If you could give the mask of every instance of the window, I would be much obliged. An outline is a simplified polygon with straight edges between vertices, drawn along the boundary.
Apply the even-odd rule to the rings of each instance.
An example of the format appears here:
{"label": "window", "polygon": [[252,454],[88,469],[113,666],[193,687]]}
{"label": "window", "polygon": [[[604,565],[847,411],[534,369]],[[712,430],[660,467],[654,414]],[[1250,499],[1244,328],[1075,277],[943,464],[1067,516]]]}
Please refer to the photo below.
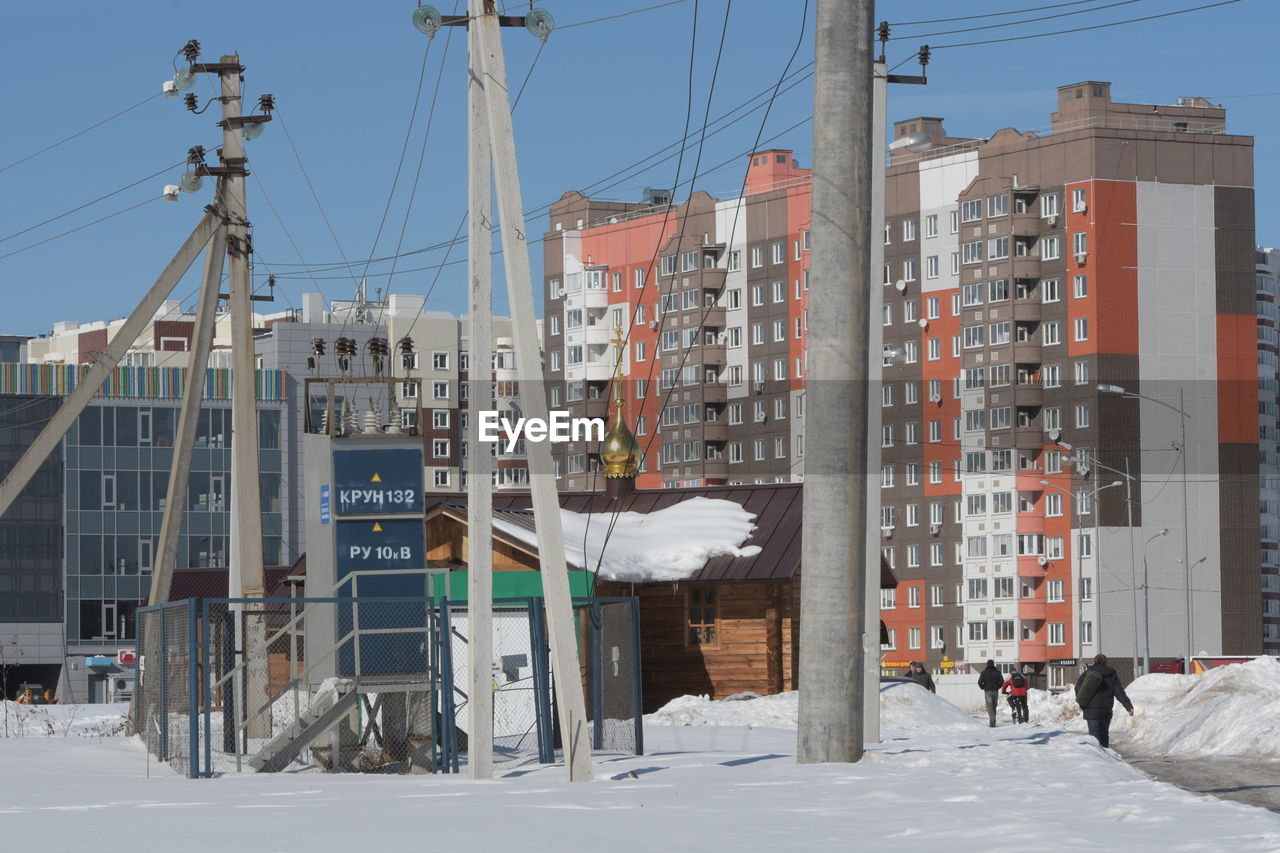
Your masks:
{"label": "window", "polygon": [[1059,196],[1055,193],[1040,196],[1040,212],[1042,218],[1055,217],[1059,215]]}
{"label": "window", "polygon": [[918,276],[918,262],[914,259],[909,259],[904,262],[904,280],[908,282],[913,282],[917,280]]}
{"label": "window", "polygon": [[433,458],[448,458],[450,454],[449,450],[450,444],[449,439],[433,439]]}
{"label": "window", "polygon": [[1004,259],[1009,257],[1009,237],[1006,236],[989,239],[987,244],[988,260],[997,260]]}
{"label": "window", "polygon": [[998,492],[992,494],[992,512],[997,514],[1008,513],[1012,512],[1012,492]]}
{"label": "window", "polygon": [[764,439],[758,439],[754,441],[754,457],[755,461],[763,461],[766,457],[766,443]]}
{"label": "window", "polygon": [[902,233],[904,242],[914,241],[917,236],[917,221],[914,219],[907,219],[902,222]]}
{"label": "window", "polygon": [[887,638],[887,642],[882,642],[881,645],[882,650],[892,650],[896,649],[896,628],[886,628]]}
{"label": "window", "polygon": [[926,269],[925,274],[927,279],[935,279],[939,277],[940,273],[940,267],[939,256],[934,255],[926,257]]}
{"label": "window", "polygon": [[938,214],[932,214],[925,217],[925,237],[929,238],[938,236]]}
{"label": "window", "polygon": [[990,410],[990,429],[994,430],[1011,428],[1011,407],[999,407]]}
{"label": "window", "polygon": [[961,203],[961,220],[966,223],[978,220],[982,218],[982,211],[983,203],[981,199],[965,201]]}
{"label": "window", "polygon": [[987,198],[988,218],[993,217],[1008,215],[1008,204],[1009,196],[1004,194],[993,196]]}
{"label": "window", "polygon": [[740,463],[744,460],[742,444],[741,442],[733,442],[728,445],[730,463]]}
{"label": "window", "polygon": [[446,409],[436,409],[432,411],[433,430],[448,429],[450,424],[450,410]]}
{"label": "window", "polygon": [[1046,365],[1042,368],[1041,375],[1043,388],[1049,389],[1060,387],[1060,365]]}
{"label": "window", "polygon": [[913,340],[909,340],[904,343],[904,352],[905,350],[904,361],[907,364],[913,364],[918,362],[918,341]]}
{"label": "window", "polygon": [[962,287],[962,302],[964,307],[969,307],[983,304],[985,296],[985,289],[984,285],[980,283],[974,284],[967,284]]}
{"label": "window", "polygon": [[1093,579],[1089,577],[1080,577],[1080,601],[1085,602],[1092,601],[1093,597]]}
{"label": "window", "polygon": [[1087,318],[1079,317],[1074,320],[1074,336],[1075,341],[1079,342],[1088,340],[1088,323]]}
{"label": "window", "polygon": [[1080,385],[1088,384],[1089,380],[1089,365],[1087,361],[1074,362],[1074,368],[1075,384]]}
{"label": "window", "polygon": [[772,292],[772,303],[781,303],[785,301],[785,283],[781,281],[772,282],[771,288]]}
{"label": "window", "polygon": [[962,329],[963,343],[964,349],[970,349],[984,346],[985,342],[985,326],[979,325],[977,326],[967,326]]}
{"label": "window", "polygon": [[[906,481],[906,485],[911,486],[919,485],[919,463],[908,463],[905,465]],[[913,444],[917,442],[911,440],[915,433],[914,424],[908,424],[907,434],[909,444]]]}
{"label": "window", "polygon": [[982,600],[987,598],[988,583],[986,579],[970,579],[968,582],[968,591],[967,600],[971,601],[976,600]]}
{"label": "window", "polygon": [[972,557],[985,557],[987,554],[987,541],[985,536],[975,536],[967,538],[966,543],[967,556]]}
{"label": "window", "polygon": [[930,607],[940,607],[944,605],[944,597],[943,586],[940,584],[932,584],[930,587]]}
{"label": "window", "polygon": [[751,306],[756,307],[764,305],[764,285],[760,284],[752,285],[752,295]]}
{"label": "window", "polygon": [[990,324],[990,345],[995,346],[1008,344],[1011,340],[1011,325],[1008,321]]}
{"label": "window", "polygon": [[1007,280],[1001,279],[989,282],[989,286],[988,301],[993,303],[1008,300],[1009,296],[1008,284]]}
{"label": "window", "polygon": [[1059,282],[1057,279],[1048,279],[1041,282],[1042,296],[1043,303],[1052,303],[1060,301]]}
{"label": "window", "polygon": [[1043,534],[1020,534],[1018,537],[1018,554],[1021,556],[1038,556],[1042,554],[1043,550]]}
{"label": "window", "polygon": [[1048,624],[1048,645],[1065,645],[1065,624],[1060,622],[1052,622]]}
{"label": "window", "polygon": [[687,646],[714,644],[718,642],[718,607],[719,597],[715,587],[694,587],[687,589]]}
{"label": "window", "polygon": [[750,250],[750,264],[752,268],[759,268],[763,266],[763,247],[755,247]]}
{"label": "window", "polygon": [[882,488],[889,488],[894,486],[895,480],[895,468],[891,465],[883,465],[881,471],[881,482]]}
{"label": "window", "polygon": [[1072,236],[1073,238],[1073,254],[1077,256],[1087,254],[1088,249],[1087,242],[1088,235],[1087,232],[1074,232]]}
{"label": "window", "polygon": [[[906,548],[907,568],[918,568],[920,550],[918,545],[911,545]],[[907,605],[911,607],[919,607],[918,598],[918,589],[913,587],[908,589],[909,595],[909,599],[916,598],[916,603]]]}
{"label": "window", "polygon": [[934,361],[941,359],[940,339],[936,338],[929,338],[927,341],[927,360]]}
{"label": "window", "polygon": [[1010,577],[999,577],[993,579],[994,591],[993,589],[994,598],[1012,598],[1014,595],[1014,578]]}
{"label": "window", "polygon": [[1057,407],[1048,407],[1043,410],[1043,425],[1046,431],[1061,429],[1061,410]]}
{"label": "window", "polygon": [[983,245],[981,241],[963,243],[962,248],[962,263],[967,265],[979,263],[983,260]]}
{"label": "window", "polygon": [[1083,621],[1080,626],[1081,630],[1081,643],[1084,645],[1092,645],[1094,641],[1093,634],[1093,623],[1090,621]]}
{"label": "window", "polygon": [[1063,508],[1062,493],[1052,492],[1045,495],[1045,513],[1047,517],[1059,517],[1063,515]]}
{"label": "window", "polygon": [[1055,260],[1061,257],[1061,238],[1057,236],[1049,236],[1042,239],[1041,244],[1042,248],[1041,253],[1042,260]]}
{"label": "window", "polygon": [[1076,428],[1088,428],[1090,421],[1090,406],[1087,404],[1079,404],[1075,406],[1075,424]]}
{"label": "window", "polygon": [[979,622],[968,622],[968,638],[970,642],[985,642],[988,637],[988,625],[984,620]]}
{"label": "window", "polygon": [[773,264],[779,264],[785,262],[785,253],[784,244],[781,242],[774,242],[771,247],[771,260]]}
{"label": "window", "polygon": [[892,225],[886,222],[884,226],[884,245],[888,245],[891,243],[892,229]]}
{"label": "window", "polygon": [[773,338],[774,342],[786,341],[786,332],[785,321],[779,320],[774,322],[773,327]]}
{"label": "window", "polygon": [[[407,370],[416,369],[417,365],[417,354],[405,354],[402,359],[402,366]],[[557,335],[561,334],[561,317],[553,314],[550,318],[550,331],[551,335]]]}
{"label": "window", "polygon": [[931,461],[929,464],[929,482],[932,484],[938,484],[942,482],[942,472],[941,463],[938,461]]}
{"label": "window", "polygon": [[1015,639],[1015,620],[1009,619],[1004,620],[995,620],[994,624],[996,641],[1011,641]]}
{"label": "window", "polygon": [[437,487],[449,487],[450,483],[450,472],[446,469],[436,469],[433,473],[434,485]]}
{"label": "window", "polygon": [[1060,328],[1058,322],[1047,322],[1043,324],[1043,345],[1047,346],[1052,345],[1060,344]]}
{"label": "window", "polygon": [[880,593],[881,601],[881,609],[896,609],[896,590],[891,588],[889,589],[881,589]]}
{"label": "window", "polygon": [[944,626],[930,626],[930,649],[942,649],[945,645]]}
{"label": "window", "polygon": [[1086,192],[1085,188],[1076,188],[1071,191],[1072,207],[1072,212],[1083,212],[1087,210],[1086,199]]}
{"label": "window", "polygon": [[1063,558],[1064,550],[1064,546],[1063,537],[1053,536],[1047,536],[1045,540],[1045,558],[1052,560],[1059,560]]}
{"label": "window", "polygon": [[959,215],[958,211],[953,210],[949,212],[949,233],[954,234],[958,232],[959,228]]}

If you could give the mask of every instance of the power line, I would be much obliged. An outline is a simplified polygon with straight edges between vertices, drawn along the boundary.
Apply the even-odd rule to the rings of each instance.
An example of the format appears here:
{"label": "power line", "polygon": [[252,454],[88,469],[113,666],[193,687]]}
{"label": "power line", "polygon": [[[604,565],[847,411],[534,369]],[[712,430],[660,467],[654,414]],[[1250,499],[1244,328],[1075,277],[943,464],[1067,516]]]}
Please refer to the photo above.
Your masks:
{"label": "power line", "polygon": [[932,45],[933,50],[975,46],[1041,38],[1058,35],[1089,31],[1139,22],[1154,20],[1232,4],[1240,2],[1240,0],[1222,0],[1216,2],[1170,12],[1095,25],[1056,31],[963,43]]}
{"label": "power line", "polygon": [[136,109],[156,98],[160,97],[162,93],[154,93],[132,105],[90,125],[35,152],[8,164],[0,168],[1,173],[50,151],[86,133]]}
{"label": "power line", "polygon": [[158,195],[100,218],[28,245],[0,256],[0,260],[5,259],[85,229],[118,216],[122,215],[145,205],[161,199],[163,195]]}
{"label": "power line", "polygon": [[955,34],[1006,27],[1019,26],[1024,24],[1082,14],[1088,14],[1105,9],[1142,2],[1144,0],[1118,0],[1104,5],[1078,10],[1001,23],[988,24],[960,29],[909,35],[889,39],[889,41],[928,38],[936,36]]}
{"label": "power line", "polygon": [[188,161],[184,159],[167,166],[151,174],[64,212],[1,238],[0,243],[4,242],[75,213],[145,182],[153,179],[173,169],[183,165]]}
{"label": "power line", "polygon": [[555,27],[555,30],[561,30],[618,19],[632,15],[657,9],[680,4],[689,0],[667,0],[669,1],[637,9],[602,17]]}
{"label": "power line", "polygon": [[890,26],[906,26],[953,22],[1011,15],[1057,8],[1061,8],[1099,2],[1101,0],[1073,0],[1073,2],[1066,2],[1003,12],[995,12],[949,18],[898,22],[890,22]]}

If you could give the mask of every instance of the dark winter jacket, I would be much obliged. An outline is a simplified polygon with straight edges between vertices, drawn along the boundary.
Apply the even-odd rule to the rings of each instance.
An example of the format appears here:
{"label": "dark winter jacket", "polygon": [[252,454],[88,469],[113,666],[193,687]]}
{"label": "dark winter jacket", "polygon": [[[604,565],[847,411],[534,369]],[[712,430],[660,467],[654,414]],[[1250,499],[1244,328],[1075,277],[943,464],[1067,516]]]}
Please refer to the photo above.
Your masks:
{"label": "dark winter jacket", "polygon": [[978,686],[985,691],[998,691],[1004,682],[1004,678],[999,669],[993,666],[988,666],[981,672],[978,682]]}
{"label": "dark winter jacket", "polygon": [[1113,713],[1114,703],[1117,699],[1126,710],[1132,712],[1133,706],[1120,683],[1116,671],[1107,664],[1092,664],[1077,680],[1075,687],[1077,692],[1088,671],[1097,671],[1102,678],[1102,682],[1088,703],[1082,707],[1083,719],[1109,719]]}
{"label": "dark winter jacket", "polygon": [[912,668],[906,675],[918,684],[931,692],[936,692],[936,688],[930,673],[926,669],[920,668],[919,670]]}
{"label": "dark winter jacket", "polygon": [[1014,685],[1012,677],[1004,681],[1000,691],[1014,697],[1027,697],[1030,684],[1028,679],[1024,675],[1022,688]]}

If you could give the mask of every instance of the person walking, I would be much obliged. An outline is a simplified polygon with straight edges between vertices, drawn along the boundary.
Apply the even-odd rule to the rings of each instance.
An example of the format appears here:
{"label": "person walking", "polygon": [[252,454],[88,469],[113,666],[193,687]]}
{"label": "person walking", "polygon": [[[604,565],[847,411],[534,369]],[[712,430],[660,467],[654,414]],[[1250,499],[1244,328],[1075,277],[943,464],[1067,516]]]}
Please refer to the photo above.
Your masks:
{"label": "person walking", "polygon": [[1120,683],[1117,672],[1107,664],[1107,656],[1100,654],[1094,658],[1094,663],[1082,673],[1075,686],[1076,698],[1088,727],[1089,733],[1097,739],[1102,747],[1109,748],[1109,729],[1113,714],[1114,703],[1117,699],[1132,717],[1135,709]]}
{"label": "person walking", "polygon": [[1001,687],[1001,693],[1007,694],[1014,724],[1029,722],[1029,711],[1028,702],[1029,680],[1020,672],[1015,670]]}
{"label": "person walking", "polygon": [[984,691],[986,708],[988,713],[990,727],[996,727],[996,715],[1001,686],[1004,682],[1004,678],[992,659],[988,659],[986,668],[981,672],[977,685]]}
{"label": "person walking", "polygon": [[921,686],[927,689],[932,693],[936,693],[936,687],[930,673],[924,667],[923,663],[918,661],[912,661],[907,676]]}

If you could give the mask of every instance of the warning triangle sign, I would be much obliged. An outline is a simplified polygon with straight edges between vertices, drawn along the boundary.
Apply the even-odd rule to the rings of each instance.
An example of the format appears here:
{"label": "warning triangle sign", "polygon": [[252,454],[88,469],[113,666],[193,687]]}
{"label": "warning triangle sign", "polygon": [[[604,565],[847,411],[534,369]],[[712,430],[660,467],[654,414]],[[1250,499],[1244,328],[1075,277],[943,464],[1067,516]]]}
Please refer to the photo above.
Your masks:
{"label": "warning triangle sign", "polygon": [[379,474],[375,472],[372,478],[371,477],[371,482],[378,483],[383,482]]}
{"label": "warning triangle sign", "polygon": [[375,532],[382,532],[383,530],[380,524],[381,523],[375,522],[372,531]]}

